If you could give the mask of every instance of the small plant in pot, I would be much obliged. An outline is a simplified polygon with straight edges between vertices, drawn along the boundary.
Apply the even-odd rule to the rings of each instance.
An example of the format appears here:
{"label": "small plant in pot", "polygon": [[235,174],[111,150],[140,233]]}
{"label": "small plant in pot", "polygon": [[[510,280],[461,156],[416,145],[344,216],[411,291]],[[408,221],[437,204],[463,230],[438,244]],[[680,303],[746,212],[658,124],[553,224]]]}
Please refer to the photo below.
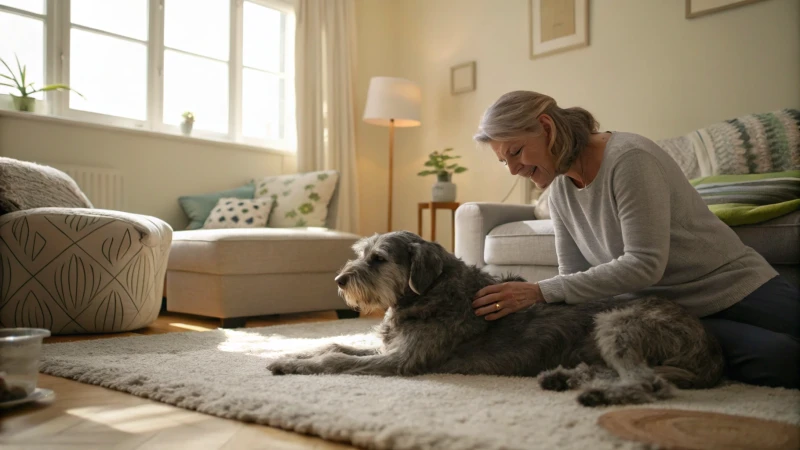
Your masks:
{"label": "small plant in pot", "polygon": [[194,114],[190,111],[186,111],[182,114],[183,120],[181,124],[181,130],[184,135],[189,136],[191,133],[195,119]]}
{"label": "small plant in pot", "polygon": [[15,54],[18,73],[14,73],[10,66],[0,57],[0,61],[8,72],[6,73],[0,73],[0,85],[10,87],[17,90],[20,95],[11,94],[14,107],[16,110],[24,112],[33,112],[35,105],[35,99],[33,95],[38,92],[70,90],[83,97],[83,95],[66,85],[60,84],[47,85],[40,88],[35,88],[35,82],[29,82],[26,80],[27,66],[21,65]]}
{"label": "small plant in pot", "polygon": [[449,153],[453,151],[451,147],[440,152],[436,151],[429,154],[429,159],[423,165],[430,168],[419,172],[418,176],[437,175],[437,182],[432,189],[432,200],[435,202],[454,202],[456,198],[456,185],[451,182],[453,174],[462,173],[468,169],[452,161],[461,157]]}

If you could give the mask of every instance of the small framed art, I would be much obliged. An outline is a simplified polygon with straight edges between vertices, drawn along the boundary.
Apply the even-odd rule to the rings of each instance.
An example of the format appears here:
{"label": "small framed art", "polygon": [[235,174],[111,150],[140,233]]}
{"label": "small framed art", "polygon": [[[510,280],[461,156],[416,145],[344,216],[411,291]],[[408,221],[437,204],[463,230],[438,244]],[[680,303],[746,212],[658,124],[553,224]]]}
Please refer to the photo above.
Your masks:
{"label": "small framed art", "polygon": [[589,45],[589,0],[530,0],[530,55],[531,59]]}
{"label": "small framed art", "polygon": [[473,61],[451,67],[451,95],[459,94],[476,90],[476,62]]}
{"label": "small framed art", "polygon": [[758,2],[764,0],[686,0],[686,18],[693,18],[749,4]]}

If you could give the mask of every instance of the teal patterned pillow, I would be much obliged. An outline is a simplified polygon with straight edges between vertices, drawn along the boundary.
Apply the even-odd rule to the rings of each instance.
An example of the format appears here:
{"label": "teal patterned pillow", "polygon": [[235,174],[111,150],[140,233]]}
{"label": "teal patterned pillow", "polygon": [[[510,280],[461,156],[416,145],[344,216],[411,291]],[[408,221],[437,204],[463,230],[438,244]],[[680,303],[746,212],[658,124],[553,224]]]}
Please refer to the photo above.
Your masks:
{"label": "teal patterned pillow", "polygon": [[275,202],[272,213],[269,218],[268,226],[284,228],[297,227],[325,227],[329,204],[335,191],[339,175],[337,171],[323,171],[268,177],[256,182],[255,198],[268,197]]}
{"label": "teal patterned pillow", "polygon": [[254,199],[254,194],[255,186],[252,182],[243,186],[230,190],[204,194],[189,196],[181,196],[178,200],[180,205],[190,222],[186,229],[189,230],[202,228],[206,220],[221,197],[232,197],[244,199]]}

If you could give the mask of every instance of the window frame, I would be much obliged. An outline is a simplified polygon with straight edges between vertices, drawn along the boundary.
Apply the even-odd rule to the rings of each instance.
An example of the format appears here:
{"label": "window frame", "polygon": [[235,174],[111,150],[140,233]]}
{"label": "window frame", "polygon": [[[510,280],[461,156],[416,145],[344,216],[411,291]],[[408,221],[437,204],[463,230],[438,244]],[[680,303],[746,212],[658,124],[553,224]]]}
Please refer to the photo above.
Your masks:
{"label": "window frame", "polygon": [[[287,152],[296,152],[295,133],[286,132],[286,121],[291,120],[287,115],[286,103],[290,78],[294,78],[294,67],[286,67],[286,52],[295,50],[288,45],[295,39],[287,37],[286,24],[290,16],[295,14],[293,3],[286,0],[229,0],[230,18],[228,104],[228,133],[223,133],[194,129],[191,136],[197,138],[248,145]],[[284,12],[282,27],[283,51],[281,56],[284,72],[273,73],[282,80],[282,124],[284,139],[261,139],[243,136],[242,106],[243,60],[243,13],[245,1]],[[74,109],[69,107],[69,93],[53,91],[44,93],[46,114],[91,123],[144,130],[172,135],[181,135],[179,126],[163,123],[165,41],[164,37],[164,0],[146,0],[148,4],[147,65],[147,100],[145,120],[140,120]],[[44,19],[44,50],[45,84],[61,83],[69,85],[70,73],[70,35],[73,27],[90,32],[139,43],[143,41],[82,25],[71,24],[71,0],[46,0]],[[41,19],[42,15],[1,5],[0,10],[14,14]]]}

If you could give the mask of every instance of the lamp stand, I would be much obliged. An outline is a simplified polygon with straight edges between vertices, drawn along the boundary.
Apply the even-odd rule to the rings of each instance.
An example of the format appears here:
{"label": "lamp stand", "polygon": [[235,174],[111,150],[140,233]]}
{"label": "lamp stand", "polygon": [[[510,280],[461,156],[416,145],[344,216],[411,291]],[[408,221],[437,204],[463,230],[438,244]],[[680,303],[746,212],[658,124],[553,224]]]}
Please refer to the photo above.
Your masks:
{"label": "lamp stand", "polygon": [[389,168],[388,191],[388,218],[387,231],[392,232],[392,218],[393,184],[393,162],[394,124],[394,119],[390,119],[389,132]]}

